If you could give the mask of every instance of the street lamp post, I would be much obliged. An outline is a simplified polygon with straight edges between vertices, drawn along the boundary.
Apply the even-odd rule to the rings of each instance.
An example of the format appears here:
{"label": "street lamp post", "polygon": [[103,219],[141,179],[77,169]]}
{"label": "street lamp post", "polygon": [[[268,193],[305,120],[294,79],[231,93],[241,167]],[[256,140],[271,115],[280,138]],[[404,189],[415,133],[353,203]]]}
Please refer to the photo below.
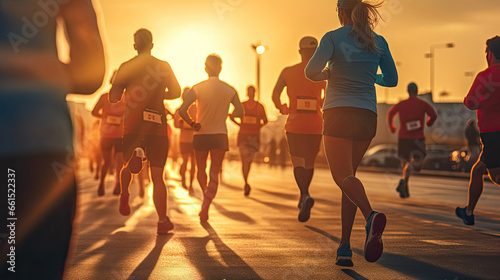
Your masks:
{"label": "street lamp post", "polygon": [[261,55],[265,52],[266,48],[267,47],[263,46],[259,41],[257,44],[252,44],[251,46],[254,51],[255,51],[256,55],[256,76],[257,96],[257,101],[260,101],[260,91],[261,93],[260,86],[260,81]]}
{"label": "street lamp post", "polygon": [[426,54],[426,58],[430,58],[430,77],[431,91],[431,95],[434,94],[435,76],[434,71],[435,73],[435,63],[434,59],[435,55],[435,49],[438,48],[452,48],[454,47],[454,43],[448,43],[446,44],[439,44],[431,45],[430,49],[430,53]]}

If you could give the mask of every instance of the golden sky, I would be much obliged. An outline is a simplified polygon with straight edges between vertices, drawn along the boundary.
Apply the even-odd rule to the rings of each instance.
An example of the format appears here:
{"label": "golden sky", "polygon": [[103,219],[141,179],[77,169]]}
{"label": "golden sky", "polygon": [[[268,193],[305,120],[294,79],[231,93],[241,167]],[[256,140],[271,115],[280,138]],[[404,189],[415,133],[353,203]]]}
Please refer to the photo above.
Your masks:
{"label": "golden sky", "polygon": [[[262,99],[269,113],[275,114],[270,98],[273,87],[282,68],[300,61],[297,44],[301,37],[311,35],[319,39],[327,32],[340,27],[335,9],[336,0],[287,1],[283,0],[175,0],[94,0],[101,19],[101,33],[105,39],[107,54],[108,73],[135,55],[133,48],[133,32],[142,27],[152,30],[154,39],[153,55],[170,63],[182,87],[192,85],[206,79],[203,62],[209,53],[218,53],[223,59],[221,78],[235,87],[244,101],[246,85],[255,83],[255,55],[250,45],[260,40],[268,49],[262,56],[261,81]],[[436,92],[448,91],[450,95],[441,101],[461,101],[466,94],[473,80],[466,72],[477,73],[486,67],[485,54],[485,40],[500,33],[498,16],[500,0],[467,1],[463,0],[388,0],[380,11],[385,21],[380,22],[375,31],[387,39],[394,59],[397,63],[400,80],[398,87],[388,90],[377,88],[378,99],[381,103],[387,98],[392,103],[406,97],[406,85],[413,80],[418,84],[422,93],[430,90],[429,59],[425,58],[431,45],[452,42],[456,45],[452,49],[436,48]],[[97,92],[89,103],[89,108],[98,96]],[[106,82],[99,94],[108,89]],[[173,108],[180,103],[174,101]]]}

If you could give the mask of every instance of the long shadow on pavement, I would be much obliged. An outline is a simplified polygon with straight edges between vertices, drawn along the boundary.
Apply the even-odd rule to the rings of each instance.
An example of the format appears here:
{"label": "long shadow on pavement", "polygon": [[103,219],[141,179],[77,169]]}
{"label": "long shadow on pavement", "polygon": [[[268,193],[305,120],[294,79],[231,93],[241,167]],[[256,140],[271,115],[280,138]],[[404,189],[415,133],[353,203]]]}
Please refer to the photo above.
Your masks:
{"label": "long shadow on pavement", "polygon": [[[395,254],[384,252],[381,258],[376,262],[379,264],[389,269],[394,270],[418,279],[475,279],[471,276],[467,275],[430,264],[413,259],[403,255]],[[334,236],[320,229],[306,225],[305,227],[326,237],[338,243],[340,242],[340,238]],[[363,255],[363,250],[354,248],[351,250],[360,255]],[[351,276],[350,274],[343,270],[347,274]]]}
{"label": "long shadow on pavement", "polygon": [[[190,261],[197,269],[200,272],[202,279],[238,279],[242,280],[249,279],[262,279],[245,261],[221,240],[217,233],[207,221],[206,223],[202,223],[203,228],[207,231],[208,236],[204,237],[184,238],[180,238],[186,249],[186,254]],[[209,252],[207,248],[209,241],[212,241],[222,260],[212,256],[215,254]]]}
{"label": "long shadow on pavement", "polygon": [[262,204],[276,210],[285,209],[292,210],[297,209],[296,207],[288,205],[271,202],[268,202],[257,199],[253,197],[248,197],[248,199],[249,199]]}
{"label": "long shadow on pavement", "polygon": [[171,233],[165,235],[157,235],[155,247],[151,251],[148,255],[136,268],[131,274],[128,278],[128,280],[139,279],[148,279],[155,267],[161,255],[162,250],[166,243],[172,238],[173,234]]}

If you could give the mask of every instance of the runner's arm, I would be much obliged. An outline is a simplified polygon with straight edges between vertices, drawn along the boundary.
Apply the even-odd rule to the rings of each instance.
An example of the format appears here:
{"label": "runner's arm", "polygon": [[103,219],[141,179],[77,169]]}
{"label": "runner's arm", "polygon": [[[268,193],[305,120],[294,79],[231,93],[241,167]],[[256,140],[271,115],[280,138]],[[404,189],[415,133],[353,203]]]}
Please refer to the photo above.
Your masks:
{"label": "runner's arm", "polygon": [[117,71],[114,80],[113,80],[111,89],[110,89],[108,98],[110,103],[116,103],[120,101],[125,90],[127,86],[126,83],[126,70],[124,66],[124,64],[123,63]]}
{"label": "runner's arm", "polygon": [[388,123],[388,126],[391,133],[395,133],[397,129],[397,128],[393,123],[393,121],[395,117],[398,112],[398,110],[397,105],[395,105],[389,110],[387,119]]}
{"label": "runner's arm", "polygon": [[426,103],[426,112],[428,116],[427,120],[426,121],[428,127],[429,125],[429,127],[433,125],[437,118],[437,114],[433,107],[430,104]]}
{"label": "runner's arm", "polygon": [[261,105],[262,113],[262,118],[261,118],[263,121],[262,126],[266,125],[268,122],[267,115],[265,109],[265,108],[261,103],[260,107]]}
{"label": "runner's arm", "polygon": [[181,89],[177,79],[169,64],[167,62],[168,71],[168,75],[165,77],[166,81],[166,85],[168,89],[169,90],[165,92],[165,96],[164,99],[169,100],[178,99],[181,95]]}
{"label": "runner's arm", "polygon": [[183,124],[183,121],[179,113],[179,109],[177,110],[176,111],[174,115],[174,127],[178,128],[182,128]]}
{"label": "runner's arm", "polygon": [[283,73],[285,71],[282,71],[277,81],[273,90],[272,96],[272,100],[276,108],[281,111],[282,106],[281,101],[281,94],[283,90],[286,86],[286,81],[285,81]]}
{"label": "runner's arm", "polygon": [[91,113],[94,117],[101,118],[102,118],[102,113],[100,113],[104,106],[104,102],[108,101],[105,98],[105,94],[101,95],[101,96],[96,104],[93,109]]}
{"label": "runner's arm", "polygon": [[393,87],[397,86],[398,82],[398,75],[396,67],[388,45],[385,39],[382,37],[382,46],[383,49],[381,58],[379,63],[382,74],[377,74],[375,83],[381,86],[388,87]]}
{"label": "runner's arm", "polygon": [[233,118],[242,118],[244,115],[244,110],[240,100],[237,92],[236,91],[231,101],[231,105],[232,103],[234,107],[233,113],[232,111],[231,116]]}
{"label": "runner's arm", "polygon": [[235,124],[239,126],[241,126],[240,122],[239,124],[235,119],[236,118],[231,115],[233,114],[229,115],[230,120]]}
{"label": "runner's arm", "polygon": [[335,49],[334,44],[330,36],[325,35],[321,40],[313,56],[308,63],[305,69],[305,76],[309,79],[313,81],[320,81],[327,80],[330,76],[330,70],[326,66],[328,61],[331,59]]}
{"label": "runner's arm", "polygon": [[191,88],[188,93],[187,93],[181,106],[178,111],[181,117],[188,125],[193,126],[195,122],[192,120],[188,113],[188,110],[192,103],[193,104],[196,100],[196,96],[195,89]]}
{"label": "runner's arm", "polygon": [[61,6],[61,14],[66,30],[66,36],[70,49],[69,54],[71,63],[67,64],[67,71],[70,83],[70,92],[81,94],[92,94],[100,87],[103,81],[105,73],[105,65],[104,50],[102,40],[99,31],[96,14],[91,0],[71,0],[66,4]]}

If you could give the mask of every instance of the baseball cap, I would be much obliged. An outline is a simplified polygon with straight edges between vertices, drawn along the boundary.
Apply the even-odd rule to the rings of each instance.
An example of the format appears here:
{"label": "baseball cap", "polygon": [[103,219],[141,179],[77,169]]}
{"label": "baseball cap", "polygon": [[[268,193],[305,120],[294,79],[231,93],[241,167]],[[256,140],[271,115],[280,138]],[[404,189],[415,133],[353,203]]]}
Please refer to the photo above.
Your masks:
{"label": "baseball cap", "polygon": [[309,36],[305,36],[307,37],[303,37],[300,41],[299,46],[300,49],[314,48],[317,48],[318,44],[318,42],[316,38]]}
{"label": "baseball cap", "polygon": [[500,59],[500,37],[498,36],[496,36],[492,38],[488,40],[487,39],[486,45],[487,43],[487,50],[491,51],[497,59]]}

